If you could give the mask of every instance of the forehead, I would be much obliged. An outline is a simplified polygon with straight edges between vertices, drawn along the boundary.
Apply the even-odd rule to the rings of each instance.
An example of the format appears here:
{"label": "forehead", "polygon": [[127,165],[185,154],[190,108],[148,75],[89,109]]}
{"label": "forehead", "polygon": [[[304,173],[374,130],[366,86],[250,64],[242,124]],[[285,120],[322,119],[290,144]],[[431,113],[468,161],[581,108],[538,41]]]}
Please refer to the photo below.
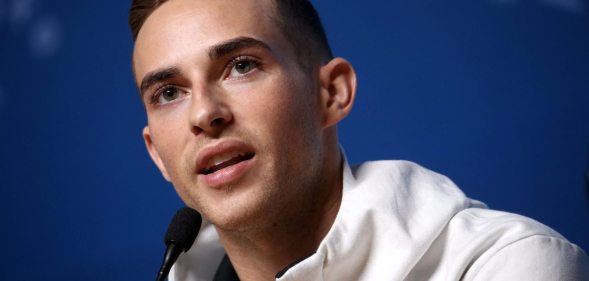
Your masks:
{"label": "forehead", "polygon": [[273,7],[269,0],[172,0],[165,3],[154,11],[146,20],[137,37],[133,55],[137,79],[150,69],[169,65],[179,60],[204,54],[210,46],[238,37],[249,37],[258,39],[265,42],[275,48],[289,48],[288,44],[272,19],[273,13]]}

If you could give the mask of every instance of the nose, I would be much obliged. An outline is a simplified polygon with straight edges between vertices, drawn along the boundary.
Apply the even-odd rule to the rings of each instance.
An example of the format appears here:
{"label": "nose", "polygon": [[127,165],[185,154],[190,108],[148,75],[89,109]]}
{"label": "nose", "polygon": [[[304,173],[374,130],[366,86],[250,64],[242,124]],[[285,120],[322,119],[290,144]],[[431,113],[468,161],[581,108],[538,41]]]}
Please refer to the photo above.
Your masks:
{"label": "nose", "polygon": [[210,91],[201,89],[198,93],[192,95],[192,100],[190,116],[190,123],[191,129],[194,134],[198,134],[203,133],[213,137],[219,135],[227,126],[232,121],[233,117],[231,110],[224,101],[222,97]]}

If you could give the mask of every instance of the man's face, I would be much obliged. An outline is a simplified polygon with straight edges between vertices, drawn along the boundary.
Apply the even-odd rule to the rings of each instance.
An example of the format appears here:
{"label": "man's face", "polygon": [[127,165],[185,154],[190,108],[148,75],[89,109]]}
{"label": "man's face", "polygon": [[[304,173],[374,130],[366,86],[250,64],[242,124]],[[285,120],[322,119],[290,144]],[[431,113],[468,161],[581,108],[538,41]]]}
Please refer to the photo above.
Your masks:
{"label": "man's face", "polygon": [[269,223],[273,216],[304,206],[313,197],[314,187],[319,182],[323,165],[323,130],[321,125],[322,113],[319,107],[318,83],[311,73],[304,73],[297,62],[292,47],[270,18],[271,8],[264,1],[244,0],[171,0],[160,7],[149,16],[138,35],[134,52],[135,79],[140,87],[148,118],[148,125],[143,133],[152,157],[166,178],[172,182],[177,192],[186,204],[198,210],[220,228],[238,228],[258,222]]}

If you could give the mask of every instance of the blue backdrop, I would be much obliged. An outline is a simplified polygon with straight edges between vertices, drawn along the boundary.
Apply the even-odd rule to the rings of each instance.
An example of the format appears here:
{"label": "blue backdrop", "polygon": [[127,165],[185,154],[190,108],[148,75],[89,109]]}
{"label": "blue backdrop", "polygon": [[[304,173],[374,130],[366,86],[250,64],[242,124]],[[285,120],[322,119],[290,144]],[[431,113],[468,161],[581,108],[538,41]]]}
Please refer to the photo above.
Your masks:
{"label": "blue backdrop", "polygon": [[[354,112],[340,125],[341,140],[352,163],[372,159],[409,159],[451,177],[469,196],[486,202],[492,208],[520,213],[549,225],[585,249],[589,249],[589,213],[586,182],[589,159],[589,2],[582,0],[381,1],[323,0],[316,2],[336,55],[346,57],[355,65],[359,78],[359,91]],[[163,180],[146,153],[140,132],[146,120],[132,81],[130,62],[132,44],[126,21],[129,1],[21,0],[0,0],[0,172],[1,202],[0,276],[5,280],[153,280],[163,251],[162,237],[171,216],[181,204],[171,186]]]}

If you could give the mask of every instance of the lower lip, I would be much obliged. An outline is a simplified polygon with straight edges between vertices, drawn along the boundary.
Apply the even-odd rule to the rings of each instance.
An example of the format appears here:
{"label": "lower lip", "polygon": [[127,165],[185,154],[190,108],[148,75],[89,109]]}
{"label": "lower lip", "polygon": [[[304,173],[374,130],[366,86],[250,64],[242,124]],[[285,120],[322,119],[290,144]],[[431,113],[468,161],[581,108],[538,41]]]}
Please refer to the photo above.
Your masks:
{"label": "lower lip", "polygon": [[247,171],[252,166],[255,159],[255,155],[254,158],[249,159],[230,166],[222,169],[211,174],[205,175],[201,174],[199,176],[204,182],[208,187],[217,188],[234,182],[244,175]]}

